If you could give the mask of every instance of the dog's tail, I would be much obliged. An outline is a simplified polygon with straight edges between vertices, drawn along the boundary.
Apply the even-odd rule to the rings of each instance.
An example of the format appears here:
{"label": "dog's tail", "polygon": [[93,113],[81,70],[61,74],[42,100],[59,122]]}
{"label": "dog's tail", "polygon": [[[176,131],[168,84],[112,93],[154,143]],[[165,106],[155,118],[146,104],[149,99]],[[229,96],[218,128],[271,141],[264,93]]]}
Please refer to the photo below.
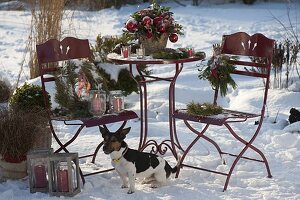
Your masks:
{"label": "dog's tail", "polygon": [[167,161],[165,167],[167,179],[171,174],[178,172],[177,171],[180,166],[179,166],[181,158],[179,155],[178,158],[177,165],[176,166],[172,168],[168,163]]}

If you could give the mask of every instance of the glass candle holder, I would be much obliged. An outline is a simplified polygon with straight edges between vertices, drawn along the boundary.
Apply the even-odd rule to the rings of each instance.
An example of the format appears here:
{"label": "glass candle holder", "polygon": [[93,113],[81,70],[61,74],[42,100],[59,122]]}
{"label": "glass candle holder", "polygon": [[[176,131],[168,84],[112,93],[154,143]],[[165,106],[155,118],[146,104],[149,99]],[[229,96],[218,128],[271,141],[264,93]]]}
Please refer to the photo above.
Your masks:
{"label": "glass candle holder", "polygon": [[92,114],[97,116],[98,115],[103,115],[105,113],[106,109],[106,95],[105,91],[99,90],[91,90],[89,93],[89,109]]}
{"label": "glass candle holder", "polygon": [[187,48],[188,57],[193,57],[194,53],[194,49],[192,48]]}
{"label": "glass candle holder", "polygon": [[121,90],[114,90],[116,91],[111,91],[110,94],[110,100],[111,112],[116,113],[117,113],[123,110],[124,108],[124,97]]}
{"label": "glass candle holder", "polygon": [[121,51],[121,55],[122,53],[123,58],[126,58],[130,57],[131,49],[131,47],[129,46],[122,46]]}
{"label": "glass candle holder", "polygon": [[139,59],[143,59],[145,55],[145,49],[143,48],[140,48],[136,49],[137,58]]}

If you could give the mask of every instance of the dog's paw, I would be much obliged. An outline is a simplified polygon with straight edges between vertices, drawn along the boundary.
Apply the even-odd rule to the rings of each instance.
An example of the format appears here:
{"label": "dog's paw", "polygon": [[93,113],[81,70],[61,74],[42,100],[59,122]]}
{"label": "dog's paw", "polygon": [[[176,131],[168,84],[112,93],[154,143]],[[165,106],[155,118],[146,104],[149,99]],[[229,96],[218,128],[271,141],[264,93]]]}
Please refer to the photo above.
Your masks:
{"label": "dog's paw", "polygon": [[122,185],[121,188],[128,188],[128,185]]}
{"label": "dog's paw", "polygon": [[129,189],[127,193],[129,194],[133,194],[134,192],[134,190]]}

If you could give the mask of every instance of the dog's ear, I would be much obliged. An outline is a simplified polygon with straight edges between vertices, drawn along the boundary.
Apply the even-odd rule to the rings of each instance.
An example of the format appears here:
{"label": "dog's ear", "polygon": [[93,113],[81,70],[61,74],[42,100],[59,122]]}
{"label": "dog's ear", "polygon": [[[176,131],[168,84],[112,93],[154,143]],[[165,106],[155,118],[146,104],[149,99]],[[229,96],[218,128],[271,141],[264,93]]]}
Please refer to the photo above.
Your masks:
{"label": "dog's ear", "polygon": [[99,128],[103,138],[106,138],[104,137],[108,135],[108,130],[107,129],[100,126],[99,127]]}
{"label": "dog's ear", "polygon": [[128,134],[131,128],[132,127],[128,127],[128,128],[123,129],[120,131],[120,135],[122,139],[125,139],[127,134]]}

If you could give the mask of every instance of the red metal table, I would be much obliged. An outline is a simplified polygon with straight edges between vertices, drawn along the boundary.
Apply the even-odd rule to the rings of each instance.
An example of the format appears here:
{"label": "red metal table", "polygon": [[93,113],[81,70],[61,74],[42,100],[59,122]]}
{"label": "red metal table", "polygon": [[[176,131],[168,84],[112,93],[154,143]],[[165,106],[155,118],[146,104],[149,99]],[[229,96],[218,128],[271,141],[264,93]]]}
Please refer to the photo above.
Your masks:
{"label": "red metal table", "polygon": [[[147,146],[152,146],[151,153],[164,155],[168,149],[172,152],[173,156],[177,159],[176,147],[181,150],[182,149],[177,136],[174,120],[175,119],[171,117],[175,110],[175,84],[178,77],[183,68],[184,63],[193,62],[205,59],[205,52],[202,56],[197,56],[181,59],[154,59],[150,56],[140,59],[134,56],[128,58],[124,58],[118,54],[112,53],[107,55],[107,59],[117,64],[128,64],[131,75],[134,79],[133,68],[135,66],[137,71],[140,76],[140,80],[135,80],[137,83],[139,88],[140,102],[140,115],[141,121],[140,140],[138,150],[143,151]],[[169,89],[169,128],[170,138],[162,141],[160,143],[153,139],[147,139],[148,135],[148,116],[147,109],[148,111],[147,98],[147,83],[156,82],[159,81],[166,81],[170,82]],[[150,64],[175,64],[175,72],[173,76],[167,77],[163,77],[148,75],[143,73],[141,65],[148,65]]]}

